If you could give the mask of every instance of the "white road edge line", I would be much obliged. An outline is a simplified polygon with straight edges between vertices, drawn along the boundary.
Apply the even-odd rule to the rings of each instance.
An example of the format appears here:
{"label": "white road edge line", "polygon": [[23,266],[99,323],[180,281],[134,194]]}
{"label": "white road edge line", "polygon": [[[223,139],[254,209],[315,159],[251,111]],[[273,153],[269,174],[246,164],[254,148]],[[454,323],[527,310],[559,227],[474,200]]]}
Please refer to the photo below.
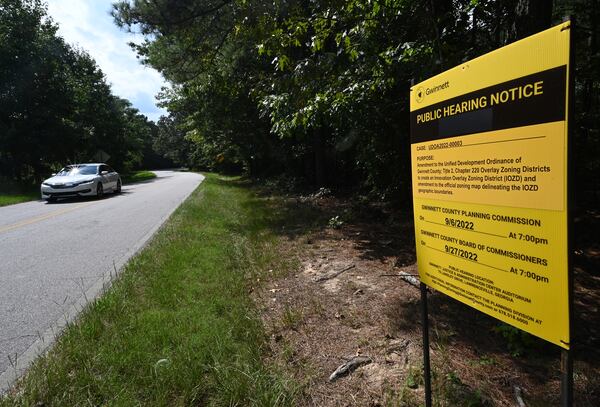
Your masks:
{"label": "white road edge line", "polygon": [[[83,311],[88,304],[98,298],[109,289],[112,283],[112,270],[109,270],[91,287],[76,300],[63,315],[63,317],[52,322],[50,326],[23,354],[19,355],[15,366],[10,367],[0,375],[0,398],[11,389],[17,380],[21,378],[33,362],[40,356],[50,349],[50,348],[68,324],[75,322],[80,313]],[[140,252],[147,244],[158,230],[163,226],[166,221],[179,207],[200,185],[203,181],[205,177],[199,174],[201,177],[199,184],[188,194],[183,197],[174,208],[167,213],[142,239],[123,256],[114,263],[117,270],[117,275],[120,274],[123,268],[133,256]]]}

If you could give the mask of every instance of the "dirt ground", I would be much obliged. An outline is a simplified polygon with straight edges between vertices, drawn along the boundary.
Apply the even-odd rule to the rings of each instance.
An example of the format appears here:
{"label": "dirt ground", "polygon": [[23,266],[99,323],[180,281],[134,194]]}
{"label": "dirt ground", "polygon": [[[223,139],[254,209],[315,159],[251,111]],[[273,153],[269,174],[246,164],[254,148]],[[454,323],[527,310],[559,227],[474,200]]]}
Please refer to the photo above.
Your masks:
{"label": "dirt ground", "polygon": [[[297,257],[295,272],[270,280],[264,289],[254,293],[270,338],[270,362],[278,366],[300,383],[299,406],[417,406],[423,403],[422,350],[420,292],[410,277],[416,275],[412,219],[394,211],[371,206],[367,207],[325,194],[289,198],[281,216],[289,220],[282,225],[283,242],[282,253]],[[432,371],[435,406],[516,406],[519,396],[527,406],[558,406],[560,390],[560,351],[553,345],[517,331],[438,292],[429,292]],[[576,220],[576,226],[581,228],[575,251],[575,397],[577,406],[600,406],[600,290],[599,249],[596,238],[600,223],[600,214],[591,212]],[[350,373],[330,382],[329,377],[339,366],[356,356],[365,356],[366,362]]]}

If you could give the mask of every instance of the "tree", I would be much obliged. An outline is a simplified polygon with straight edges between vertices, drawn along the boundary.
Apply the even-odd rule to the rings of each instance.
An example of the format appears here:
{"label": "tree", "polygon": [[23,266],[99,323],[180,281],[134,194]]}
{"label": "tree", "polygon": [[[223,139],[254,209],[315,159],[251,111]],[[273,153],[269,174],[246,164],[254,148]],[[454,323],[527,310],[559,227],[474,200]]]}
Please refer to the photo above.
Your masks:
{"label": "tree", "polygon": [[[114,14],[117,23],[146,35],[144,44],[134,47],[146,63],[161,71],[174,85],[174,91],[165,96],[164,103],[172,114],[180,115],[189,138],[197,144],[207,166],[221,153],[255,173],[288,173],[318,184],[340,184],[357,186],[378,196],[407,202],[410,195],[408,95],[411,80],[418,82],[448,68],[541,30],[562,19],[565,10],[597,10],[596,0],[565,1],[549,2],[518,0],[401,1],[397,0],[330,0],[315,2],[292,0],[269,2],[259,0],[233,1],[124,1],[116,3]],[[587,141],[576,144],[577,151],[588,159],[580,180],[592,181],[584,172],[597,167],[599,161],[589,151],[597,151],[597,135],[592,127],[597,117],[598,40],[595,12],[587,13],[578,42],[578,100],[586,104],[576,111]]]}
{"label": "tree", "polygon": [[52,169],[72,162],[90,161],[100,148],[111,155],[111,164],[119,169],[130,170],[141,165],[144,146],[150,143],[153,125],[126,101],[113,95],[104,75],[95,62],[85,51],[73,48],[57,35],[57,27],[47,15],[40,0],[0,0],[0,101],[0,174],[22,180],[38,180]]}

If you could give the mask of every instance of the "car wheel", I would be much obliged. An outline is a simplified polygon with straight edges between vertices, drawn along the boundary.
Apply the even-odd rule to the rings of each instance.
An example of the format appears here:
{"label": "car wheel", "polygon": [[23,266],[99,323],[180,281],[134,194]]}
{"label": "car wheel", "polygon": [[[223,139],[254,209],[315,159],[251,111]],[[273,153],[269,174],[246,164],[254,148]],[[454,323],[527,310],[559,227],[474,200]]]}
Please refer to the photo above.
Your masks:
{"label": "car wheel", "polygon": [[49,203],[55,203],[57,199],[53,197],[48,197],[46,201]]}
{"label": "car wheel", "polygon": [[116,194],[120,194],[122,190],[122,184],[120,178],[117,182],[117,184],[115,192]]}
{"label": "car wheel", "polygon": [[104,195],[103,186],[101,182],[99,182],[97,186],[97,188],[96,195],[98,199],[101,199],[103,196]]}

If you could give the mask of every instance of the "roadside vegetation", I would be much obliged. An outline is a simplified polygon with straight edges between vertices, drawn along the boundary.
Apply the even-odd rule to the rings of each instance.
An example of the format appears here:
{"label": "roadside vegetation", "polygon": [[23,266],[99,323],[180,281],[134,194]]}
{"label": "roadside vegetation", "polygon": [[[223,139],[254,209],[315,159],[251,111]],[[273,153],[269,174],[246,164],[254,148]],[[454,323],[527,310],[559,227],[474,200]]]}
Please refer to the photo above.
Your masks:
{"label": "roadside vegetation", "polygon": [[574,100],[573,151],[578,160],[573,180],[579,201],[592,206],[599,197],[600,137],[596,129],[600,112],[600,64],[597,57],[600,51],[600,13],[593,0],[562,0],[541,2],[507,0],[373,1],[369,0],[298,2],[191,0],[177,8],[167,1],[115,0],[112,12],[116,25],[137,34],[139,40],[131,44],[141,61],[158,70],[171,85],[157,96],[169,114],[152,123],[126,100],[113,95],[102,70],[88,53],[63,41],[56,25],[47,15],[43,0],[0,0],[0,55],[0,175],[24,181],[38,180],[67,163],[90,161],[107,152],[108,164],[122,173],[148,168],[181,167],[241,173],[261,178],[284,175],[303,184],[319,187],[353,187],[372,200],[392,201],[399,205],[410,198],[409,108],[408,99],[411,80],[418,81],[561,22],[565,15],[577,15]]}
{"label": "roadside vegetation", "polygon": [[284,272],[289,267],[275,249],[277,240],[268,228],[272,215],[265,201],[257,200],[237,179],[209,176],[176,212],[145,249],[133,259],[103,297],[91,303],[76,323],[69,326],[48,355],[39,359],[9,397],[0,402],[2,406],[122,405],[171,406],[206,405],[222,406],[243,405],[292,405],[294,386],[275,370],[268,368],[263,362],[266,340],[260,318],[248,294],[260,284],[269,270]]}
{"label": "roadside vegetation", "polygon": [[189,0],[181,7],[173,7],[169,1],[116,0],[113,13],[117,24],[146,37],[132,46],[142,60],[162,73],[173,86],[159,96],[170,114],[160,122],[159,150],[187,167],[202,167],[220,171],[236,169],[261,177],[285,174],[306,184],[321,187],[354,187],[372,199],[401,203],[410,199],[409,94],[411,79],[417,83],[464,62],[560,23],[566,15],[577,15],[575,42],[575,96],[573,136],[574,156],[579,157],[573,179],[579,199],[587,201],[598,200],[600,164],[600,133],[596,130],[600,115],[600,64],[597,56],[600,51],[600,9],[593,0],[558,0],[554,1],[512,0],[419,0],[277,1],[249,0],[245,1]]}
{"label": "roadside vegetation", "polygon": [[125,184],[146,181],[156,178],[156,174],[151,171],[141,170],[143,171],[137,171],[121,175],[122,182]]}
{"label": "roadside vegetation", "polygon": [[0,176],[0,207],[20,203],[38,199],[40,199],[39,189],[32,185],[14,183],[14,182]]}
{"label": "roadside vegetation", "polygon": [[100,156],[109,156],[108,163],[119,172],[173,165],[170,160],[155,152],[154,145],[160,129],[128,101],[114,94],[106,77],[94,59],[84,50],[75,45],[69,44],[58,34],[58,26],[47,14],[44,0],[0,0],[0,93],[0,175],[22,183],[37,184],[52,173],[70,163],[96,162]]}
{"label": "roadside vegetation", "polygon": [[[1,406],[58,405],[210,405],[305,406],[370,405],[416,407],[423,404],[423,387],[419,291],[410,278],[416,274],[412,217],[409,212],[395,210],[392,205],[339,196],[326,189],[299,192],[285,188],[286,182],[251,184],[247,179],[210,175],[176,212],[146,248],[130,262],[103,297],[91,303],[76,323],[69,326],[49,353],[38,360]],[[558,405],[559,351],[537,338],[514,336],[508,326],[434,291],[430,296],[433,387],[436,406],[513,406],[518,393],[528,406]],[[576,311],[575,332],[581,352],[575,362],[576,405],[595,407],[600,403],[600,361],[597,306],[600,277],[589,271],[598,265],[598,257],[576,257]],[[369,362],[332,382],[327,378],[342,364],[355,357],[366,358]],[[599,230],[600,217],[577,221],[576,228]],[[595,240],[588,238],[579,245],[586,254]]]}

